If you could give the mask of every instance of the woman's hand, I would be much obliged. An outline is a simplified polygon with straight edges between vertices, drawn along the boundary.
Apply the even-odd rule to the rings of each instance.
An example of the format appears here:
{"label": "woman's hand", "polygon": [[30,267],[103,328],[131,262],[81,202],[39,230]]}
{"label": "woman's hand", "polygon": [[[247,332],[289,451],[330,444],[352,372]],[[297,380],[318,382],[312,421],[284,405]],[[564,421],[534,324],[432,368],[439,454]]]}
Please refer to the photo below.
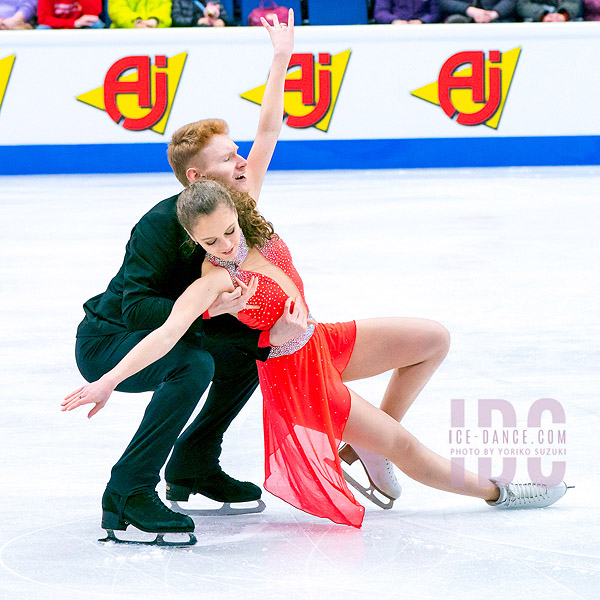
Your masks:
{"label": "woman's hand", "polygon": [[282,53],[291,56],[294,44],[294,14],[293,9],[289,9],[288,18],[288,24],[282,23],[280,25],[277,15],[273,15],[273,25],[270,25],[268,21],[263,17],[261,17],[261,22],[263,26],[268,32],[272,42],[275,54]]}
{"label": "woman's hand", "polygon": [[247,309],[259,309],[260,305],[247,305],[248,300],[256,293],[258,282],[257,277],[252,276],[249,281],[248,285],[236,278],[238,286],[231,292],[224,292],[217,297],[208,310],[210,318],[224,314],[236,314],[242,310]]}
{"label": "woman's hand", "polygon": [[90,418],[102,409],[105,405],[114,389],[114,386],[103,377],[97,381],[77,389],[64,399],[61,405],[61,411],[70,411],[84,404],[95,404],[88,414],[88,418]]}
{"label": "woman's hand", "polygon": [[317,325],[317,321],[308,317],[301,297],[294,298],[288,297],[285,304],[283,314],[275,323],[270,331],[270,340],[271,346],[280,346],[293,339],[305,333],[310,325]]}

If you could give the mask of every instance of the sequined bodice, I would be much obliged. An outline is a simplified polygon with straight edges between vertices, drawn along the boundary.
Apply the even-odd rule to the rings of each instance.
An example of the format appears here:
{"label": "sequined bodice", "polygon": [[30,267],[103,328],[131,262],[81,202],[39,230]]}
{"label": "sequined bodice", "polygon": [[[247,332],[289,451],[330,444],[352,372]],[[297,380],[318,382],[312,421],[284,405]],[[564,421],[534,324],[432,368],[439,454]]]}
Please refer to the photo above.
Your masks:
{"label": "sequined bodice", "polygon": [[[246,309],[237,314],[240,321],[252,328],[263,330],[270,329],[282,314],[288,295],[274,279],[262,273],[241,269],[248,252],[243,237],[235,261],[224,261],[207,253],[207,258],[211,263],[228,269],[235,286],[235,277],[247,284],[253,275],[257,278],[258,284],[256,294],[247,302],[261,307],[257,309]],[[293,264],[290,252],[284,241],[277,237],[265,244],[260,250],[261,254],[271,263],[280,269],[294,284],[304,300],[304,290],[303,283]]]}

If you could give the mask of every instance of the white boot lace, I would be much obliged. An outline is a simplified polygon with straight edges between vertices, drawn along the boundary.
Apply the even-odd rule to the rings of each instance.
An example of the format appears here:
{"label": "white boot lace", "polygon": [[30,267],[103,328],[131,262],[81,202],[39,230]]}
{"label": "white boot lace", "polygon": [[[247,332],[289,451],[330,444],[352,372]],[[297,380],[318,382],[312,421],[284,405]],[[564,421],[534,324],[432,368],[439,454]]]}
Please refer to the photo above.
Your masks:
{"label": "white boot lace", "polygon": [[546,486],[542,484],[527,483],[523,484],[517,483],[510,483],[506,485],[507,497],[505,501],[507,506],[512,506],[534,504],[547,497],[548,495],[548,491]]}
{"label": "white boot lace", "polygon": [[399,487],[399,484],[395,474],[393,465],[391,461],[387,459],[385,461],[385,466],[387,474],[389,478],[389,482],[391,483],[393,487]]}

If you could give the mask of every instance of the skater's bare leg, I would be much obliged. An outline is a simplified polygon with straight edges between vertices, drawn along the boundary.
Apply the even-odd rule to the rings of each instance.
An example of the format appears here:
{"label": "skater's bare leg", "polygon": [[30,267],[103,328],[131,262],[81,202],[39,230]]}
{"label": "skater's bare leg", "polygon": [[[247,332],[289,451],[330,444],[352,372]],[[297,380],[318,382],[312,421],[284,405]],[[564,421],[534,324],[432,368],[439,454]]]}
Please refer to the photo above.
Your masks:
{"label": "skater's bare leg", "polygon": [[[464,476],[455,477],[457,466],[430,450],[422,444],[391,416],[370,404],[351,390],[351,410],[342,439],[349,444],[354,444],[388,458],[407,475],[416,481],[437,489],[487,500],[497,500],[499,496],[499,488],[490,482],[480,482],[478,475],[464,470]],[[452,485],[451,471],[454,475],[454,480],[461,481],[460,485]]]}
{"label": "skater's bare leg", "polygon": [[355,346],[350,360],[343,374],[343,378],[345,382],[369,377],[392,370],[391,378],[381,404],[381,409],[399,422],[410,406],[446,356],[449,348],[450,336],[445,327],[434,321],[416,318],[378,318],[357,321],[357,333]]}

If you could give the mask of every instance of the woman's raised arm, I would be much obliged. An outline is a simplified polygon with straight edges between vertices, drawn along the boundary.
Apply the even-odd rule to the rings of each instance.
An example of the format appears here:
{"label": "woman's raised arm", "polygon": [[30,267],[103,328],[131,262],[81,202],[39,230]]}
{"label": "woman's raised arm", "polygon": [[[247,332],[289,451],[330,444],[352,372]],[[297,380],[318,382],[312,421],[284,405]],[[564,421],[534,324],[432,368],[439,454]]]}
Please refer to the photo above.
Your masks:
{"label": "woman's raised arm", "polygon": [[247,170],[248,191],[254,199],[258,200],[265,175],[272,157],[282,126],[284,111],[284,93],[285,79],[289,63],[292,55],[294,42],[294,14],[292,9],[289,9],[288,25],[279,23],[277,16],[274,16],[274,23],[272,27],[265,19],[261,19],[263,25],[268,32],[272,42],[274,51],[273,60],[267,81],[261,109],[257,134],[249,154]]}

